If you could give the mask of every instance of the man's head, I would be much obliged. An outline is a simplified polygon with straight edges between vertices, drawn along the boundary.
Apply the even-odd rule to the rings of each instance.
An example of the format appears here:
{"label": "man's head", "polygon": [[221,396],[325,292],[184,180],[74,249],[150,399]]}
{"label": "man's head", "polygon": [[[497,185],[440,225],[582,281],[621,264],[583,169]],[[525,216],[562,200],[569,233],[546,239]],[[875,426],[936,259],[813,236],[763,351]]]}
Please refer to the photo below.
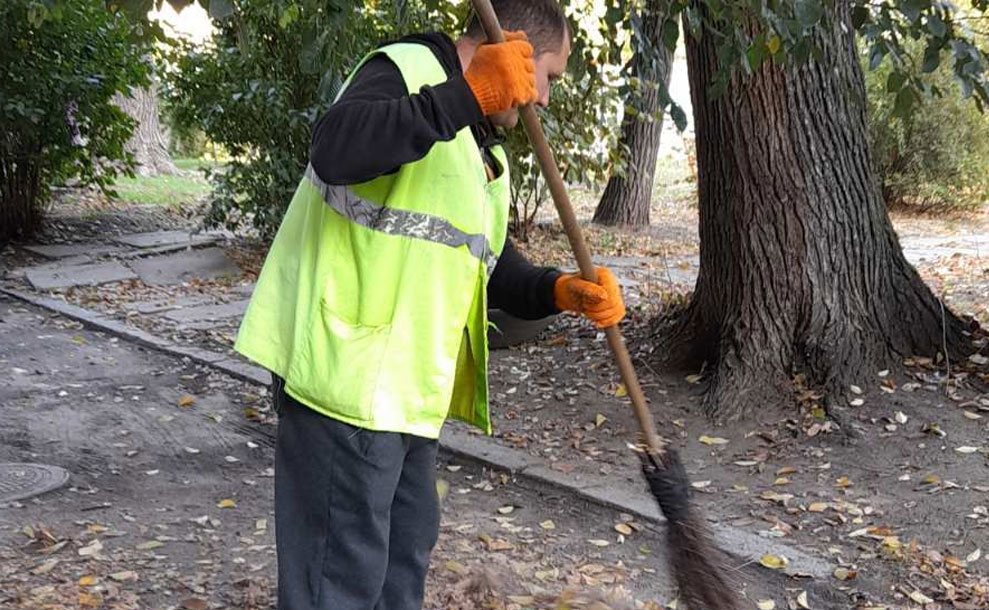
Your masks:
{"label": "man's head", "polygon": [[[564,74],[571,47],[570,27],[557,0],[491,0],[502,28],[507,31],[524,31],[534,51],[533,63],[535,68],[536,86],[539,96],[536,103],[544,107],[549,104],[550,84]],[[475,46],[487,40],[478,18],[474,14],[468,24],[463,42]],[[495,125],[512,128],[518,121],[518,113],[515,109],[489,117]]]}

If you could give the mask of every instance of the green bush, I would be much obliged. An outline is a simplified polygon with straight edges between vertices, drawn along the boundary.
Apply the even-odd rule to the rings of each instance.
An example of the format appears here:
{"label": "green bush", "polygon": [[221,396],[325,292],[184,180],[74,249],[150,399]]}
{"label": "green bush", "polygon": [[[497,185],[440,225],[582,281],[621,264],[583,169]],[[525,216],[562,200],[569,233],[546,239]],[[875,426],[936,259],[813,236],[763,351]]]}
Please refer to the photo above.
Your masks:
{"label": "green bush", "polygon": [[[234,229],[248,224],[265,237],[272,237],[308,163],[312,123],[329,107],[349,71],[365,53],[381,42],[415,31],[438,30],[454,34],[463,27],[470,6],[467,2],[383,0],[373,3],[359,3],[348,0],[235,0],[231,5],[233,13],[213,20],[218,32],[210,44],[198,47],[178,42],[166,80],[168,105],[180,133],[194,133],[198,129],[230,155],[232,161],[212,174],[214,188],[206,223]],[[558,86],[550,112],[543,113],[547,130],[554,142],[566,143],[555,150],[569,180],[589,182],[607,178],[611,149],[607,139],[616,130],[617,123],[598,111],[609,100],[617,98],[594,69],[586,69],[587,59],[601,53],[601,47],[588,50],[578,37],[572,63],[581,68]],[[513,175],[516,227],[524,226],[534,211],[517,213],[523,200],[534,204],[545,198],[545,189],[538,188],[538,173],[521,127],[511,132],[507,146]]]}
{"label": "green bush", "polygon": [[168,76],[167,97],[176,123],[189,133],[200,128],[208,140],[222,147],[231,157],[230,163],[210,174],[214,187],[205,224],[233,229],[251,225],[266,239],[274,235],[308,162],[312,125],[332,102],[352,66],[379,42],[430,24],[433,28],[449,27],[459,16],[439,9],[437,3],[408,3],[403,0],[385,0],[374,4],[335,0],[305,0],[299,1],[237,0],[231,3],[232,13],[213,19],[218,31],[211,43],[200,47],[177,42]]}
{"label": "green bush", "polygon": [[[553,86],[549,108],[539,112],[542,125],[564,180],[570,184],[580,184],[591,188],[600,186],[608,179],[609,173],[620,157],[618,148],[620,92],[612,83],[615,76],[598,67],[608,65],[610,55],[614,54],[611,38],[604,37],[596,45],[592,33],[580,27],[574,27],[571,55],[566,75]],[[512,186],[511,231],[517,237],[524,240],[540,208],[549,199],[549,192],[528,142],[526,133],[521,124],[508,134],[506,146],[511,169]]]}
{"label": "green bush", "polygon": [[874,71],[866,71],[870,138],[873,155],[887,205],[924,212],[931,211],[972,209],[989,201],[989,115],[980,113],[971,99],[963,98],[955,81],[950,66],[943,65],[929,75],[932,86],[940,96],[927,96],[904,118],[893,114],[897,99],[888,93],[891,69],[888,63]]}
{"label": "green bush", "polygon": [[0,3],[0,193],[0,242],[26,234],[36,227],[53,182],[75,178],[82,184],[94,184],[106,189],[118,172],[130,173],[134,162],[123,148],[134,126],[130,118],[111,102],[114,93],[145,84],[150,69],[144,58],[149,48],[132,36],[132,24],[120,13],[108,11],[103,0],[82,0],[53,4],[51,9],[38,0],[5,0]]}

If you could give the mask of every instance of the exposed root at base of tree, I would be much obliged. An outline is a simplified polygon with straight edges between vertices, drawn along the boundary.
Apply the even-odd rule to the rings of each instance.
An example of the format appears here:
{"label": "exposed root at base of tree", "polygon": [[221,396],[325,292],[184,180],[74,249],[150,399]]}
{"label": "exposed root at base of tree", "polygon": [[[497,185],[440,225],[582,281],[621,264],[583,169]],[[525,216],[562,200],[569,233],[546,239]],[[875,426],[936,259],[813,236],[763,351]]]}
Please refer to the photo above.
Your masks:
{"label": "exposed root at base of tree", "polygon": [[[876,317],[874,308],[821,315],[815,306],[807,307],[815,313],[809,321],[791,312],[769,315],[764,312],[747,317],[736,311],[717,319],[702,308],[703,299],[696,297],[676,318],[668,314],[652,322],[652,342],[665,348],[654,351],[658,365],[703,375],[705,386],[703,406],[706,416],[718,423],[736,421],[773,405],[785,407],[795,402],[793,383],[798,376],[820,396],[820,406],[840,425],[843,418],[832,406],[856,402],[857,388],[867,387],[869,380],[884,371],[901,372],[904,359],[916,356],[931,358],[948,366],[973,352],[973,327],[946,308],[921,283],[922,289],[910,299],[903,298],[902,316],[898,319]],[[853,438],[854,430],[846,431]]]}

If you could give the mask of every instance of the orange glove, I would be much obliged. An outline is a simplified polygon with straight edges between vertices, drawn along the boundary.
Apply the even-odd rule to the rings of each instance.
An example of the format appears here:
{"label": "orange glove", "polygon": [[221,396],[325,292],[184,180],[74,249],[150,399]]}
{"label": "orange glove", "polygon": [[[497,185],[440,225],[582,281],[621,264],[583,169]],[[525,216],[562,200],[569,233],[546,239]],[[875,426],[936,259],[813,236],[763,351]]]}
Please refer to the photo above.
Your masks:
{"label": "orange glove", "polygon": [[479,45],[464,75],[485,116],[508,110],[512,108],[530,103],[538,98],[535,82],[532,46],[528,43],[524,32],[505,32],[506,42]]}
{"label": "orange glove", "polygon": [[576,312],[590,318],[600,329],[615,325],[625,317],[626,310],[616,278],[607,268],[596,268],[597,284],[583,280],[580,275],[564,274],[557,279],[554,286],[555,305],[561,310]]}

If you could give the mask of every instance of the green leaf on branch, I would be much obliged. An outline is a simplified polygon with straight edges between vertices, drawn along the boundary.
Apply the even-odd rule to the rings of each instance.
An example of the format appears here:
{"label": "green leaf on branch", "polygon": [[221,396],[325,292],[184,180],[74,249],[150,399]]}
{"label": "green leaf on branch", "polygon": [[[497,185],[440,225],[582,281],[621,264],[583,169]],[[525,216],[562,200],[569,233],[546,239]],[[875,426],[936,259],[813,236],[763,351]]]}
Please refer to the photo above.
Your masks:
{"label": "green leaf on branch", "polygon": [[859,5],[853,7],[851,13],[851,18],[853,26],[856,30],[861,29],[862,26],[870,20],[871,16],[868,7]]}
{"label": "green leaf on branch", "polygon": [[929,9],[931,6],[931,0],[899,0],[896,4],[905,17],[912,23],[918,20],[922,11]]}
{"label": "green leaf on branch", "polygon": [[928,32],[937,38],[943,38],[947,31],[947,26],[938,14],[934,13],[928,15],[926,24]]}
{"label": "green leaf on branch", "polygon": [[663,23],[662,38],[663,42],[667,49],[671,51],[675,51],[679,35],[679,27],[676,21],[672,19],[668,19]]}
{"label": "green leaf on branch", "polygon": [[806,28],[814,27],[822,18],[824,14],[824,8],[819,0],[796,0],[794,7],[795,15],[800,23]]}
{"label": "green leaf on branch", "polygon": [[905,82],[907,77],[906,74],[900,71],[894,71],[889,74],[886,85],[886,91],[891,94],[899,92]]}
{"label": "green leaf on branch", "polygon": [[940,49],[932,45],[928,45],[925,50],[922,68],[923,73],[930,73],[937,69],[940,64]]}

